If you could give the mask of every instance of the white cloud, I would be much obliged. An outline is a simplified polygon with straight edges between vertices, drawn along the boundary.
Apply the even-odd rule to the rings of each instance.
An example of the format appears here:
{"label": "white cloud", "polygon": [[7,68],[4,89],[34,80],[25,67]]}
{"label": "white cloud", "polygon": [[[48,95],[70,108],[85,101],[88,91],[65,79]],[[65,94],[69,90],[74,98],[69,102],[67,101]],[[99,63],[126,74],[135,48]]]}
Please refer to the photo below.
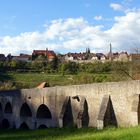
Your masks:
{"label": "white cloud", "polygon": [[95,16],[94,19],[97,20],[102,20],[103,18],[101,15],[99,16]]}
{"label": "white cloud", "polygon": [[123,6],[120,4],[116,3],[112,3],[111,2],[110,7],[117,11],[122,11],[123,10]]}
{"label": "white cloud", "polygon": [[111,42],[114,49],[115,50],[128,50],[128,51],[133,48],[140,48],[140,40],[139,36],[140,32],[140,10],[135,10],[137,11],[131,11],[127,12],[125,16],[119,16],[114,18],[115,24],[109,29],[104,30],[103,25],[94,26],[89,23],[83,18],[82,17],[74,19],[73,18],[63,19],[53,20],[49,25],[48,23],[44,31],[45,32],[30,32],[22,33],[19,35],[14,37],[8,36],[0,37],[0,53],[4,53],[6,54],[10,53],[14,54],[18,54],[22,51],[26,51],[26,52],[30,53],[35,49],[43,49],[47,48],[52,49],[59,52],[62,52],[62,50],[73,51],[85,50],[86,47],[90,47],[92,51],[105,52],[103,51],[108,52],[109,48],[109,43]]}
{"label": "white cloud", "polygon": [[135,12],[130,12],[125,15],[126,16],[119,17],[115,17],[115,20],[116,22],[110,30],[106,31],[106,33],[110,35],[110,39],[111,38],[113,43],[114,43],[116,47],[124,49],[123,48],[129,49],[133,47],[139,47],[140,45],[140,41],[139,37],[140,31],[139,27],[140,25],[140,12],[139,10]]}

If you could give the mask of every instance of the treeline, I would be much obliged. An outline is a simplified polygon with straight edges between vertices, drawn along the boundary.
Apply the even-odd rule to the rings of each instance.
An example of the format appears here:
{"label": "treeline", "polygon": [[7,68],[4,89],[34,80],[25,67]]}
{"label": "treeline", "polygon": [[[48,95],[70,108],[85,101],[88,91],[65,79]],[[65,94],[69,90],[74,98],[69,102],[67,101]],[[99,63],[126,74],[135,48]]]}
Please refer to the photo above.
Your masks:
{"label": "treeline", "polygon": [[54,74],[55,72],[56,74],[58,73],[63,75],[68,74],[88,73],[107,73],[115,71],[116,72],[121,72],[129,75],[130,72],[139,71],[140,69],[140,65],[139,63],[125,62],[107,62],[103,63],[98,61],[93,63],[79,63],[68,61],[70,62],[60,62],[57,58],[50,62],[46,62],[45,60],[41,59],[37,59],[31,62],[25,62],[13,60],[9,61],[0,61],[0,71],[3,72],[41,72]]}
{"label": "treeline", "polygon": [[[31,62],[24,62],[12,60],[8,62],[9,61],[0,61],[0,90],[15,89],[28,88],[35,87],[40,83],[44,81],[48,82],[50,86],[61,85],[84,84],[102,82],[114,82],[132,79],[136,79],[140,78],[140,64],[139,62],[135,63],[129,62],[111,62],[111,61],[103,63],[98,61],[93,63],[77,63],[69,61],[70,62],[61,62],[57,59],[54,60],[50,62],[48,62],[40,60],[36,60]],[[50,75],[51,77],[48,76]]]}

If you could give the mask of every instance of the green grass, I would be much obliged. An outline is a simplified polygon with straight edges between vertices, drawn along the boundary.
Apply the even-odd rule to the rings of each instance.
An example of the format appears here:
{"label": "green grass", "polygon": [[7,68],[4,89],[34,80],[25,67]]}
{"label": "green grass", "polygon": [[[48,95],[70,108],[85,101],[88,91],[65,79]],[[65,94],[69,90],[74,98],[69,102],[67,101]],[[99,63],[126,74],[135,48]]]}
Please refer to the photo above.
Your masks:
{"label": "green grass", "polygon": [[130,128],[110,128],[102,130],[98,130],[91,128],[84,128],[80,129],[74,128],[67,128],[63,129],[55,128],[51,128],[43,130],[0,130],[0,140],[139,140],[140,138],[140,126],[136,126],[138,127]]}
{"label": "green grass", "polygon": [[[9,82],[10,87],[9,88],[7,84],[6,87],[7,89],[14,88],[31,88],[35,87],[42,82],[47,81],[50,85],[51,86],[57,86],[55,85],[61,86],[66,85],[83,84],[99,82],[106,82],[119,81],[128,80],[128,77],[120,75],[113,73],[100,73],[96,74],[80,73],[76,75],[67,75],[55,74],[37,73],[0,73],[0,81],[7,83]],[[15,84],[10,84],[13,83]]]}

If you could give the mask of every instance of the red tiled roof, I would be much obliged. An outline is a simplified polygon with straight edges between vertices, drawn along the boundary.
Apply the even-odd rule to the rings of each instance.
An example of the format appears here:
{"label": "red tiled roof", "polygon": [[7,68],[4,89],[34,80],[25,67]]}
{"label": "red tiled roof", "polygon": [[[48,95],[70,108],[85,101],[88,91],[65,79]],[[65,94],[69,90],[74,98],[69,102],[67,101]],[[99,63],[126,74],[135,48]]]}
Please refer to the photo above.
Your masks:
{"label": "red tiled roof", "polygon": [[48,57],[48,58],[52,58],[56,57],[56,53],[55,55],[54,51],[50,50],[34,50],[33,53],[33,55],[41,55],[41,54],[49,56]]}

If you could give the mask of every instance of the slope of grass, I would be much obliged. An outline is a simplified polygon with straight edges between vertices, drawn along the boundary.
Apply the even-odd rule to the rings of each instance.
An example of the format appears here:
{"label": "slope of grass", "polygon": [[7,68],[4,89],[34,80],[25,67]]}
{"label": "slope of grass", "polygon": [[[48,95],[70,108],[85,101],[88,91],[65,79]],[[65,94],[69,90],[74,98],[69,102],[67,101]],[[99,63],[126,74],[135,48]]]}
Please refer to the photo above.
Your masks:
{"label": "slope of grass", "polygon": [[42,130],[0,130],[0,140],[39,140],[139,140],[140,138],[140,126],[136,126],[138,127],[130,128],[117,128],[119,129],[113,128],[107,128],[109,129],[99,130],[101,131],[91,128],[85,128],[81,129],[73,128],[67,128],[63,129],[53,128]]}
{"label": "slope of grass", "polygon": [[[80,73],[76,75],[67,75],[55,74],[37,73],[0,73],[0,81],[7,83],[9,82],[10,87],[7,89],[13,88],[11,87],[19,89],[22,88],[31,88],[35,87],[40,83],[46,81],[51,85],[49,86],[54,86],[59,85],[57,86],[65,85],[82,84],[92,83],[97,82],[104,82],[119,81],[128,80],[128,77],[120,75],[113,73],[99,73],[94,74]],[[9,85],[6,85],[6,89],[8,86]],[[1,87],[0,89],[2,89]]]}

